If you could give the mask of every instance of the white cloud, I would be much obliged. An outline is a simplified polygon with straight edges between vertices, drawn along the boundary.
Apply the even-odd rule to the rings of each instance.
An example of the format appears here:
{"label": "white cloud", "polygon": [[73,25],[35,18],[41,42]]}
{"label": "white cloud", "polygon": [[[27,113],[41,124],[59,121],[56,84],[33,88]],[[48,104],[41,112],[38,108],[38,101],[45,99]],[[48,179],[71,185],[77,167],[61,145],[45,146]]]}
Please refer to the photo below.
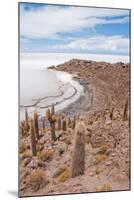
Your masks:
{"label": "white cloud", "polygon": [[119,53],[128,54],[129,52],[129,39],[121,36],[107,36],[99,35],[101,36],[96,36],[84,39],[76,39],[69,43],[65,45],[60,45],[53,47],[56,48],[66,50],[78,50],[100,52]]}
{"label": "white cloud", "polygon": [[[76,31],[80,30],[80,29],[88,27],[89,28],[93,28],[97,26],[98,24],[119,23],[124,23],[128,21],[129,10],[112,9],[96,8],[78,7],[74,7],[52,6],[43,6],[35,10],[30,9],[32,10],[26,11],[24,10],[23,5],[20,10],[20,34],[23,36],[30,38],[49,38],[53,37],[54,38],[58,37],[58,33]],[[122,17],[120,18],[114,18],[110,19],[109,17]]]}

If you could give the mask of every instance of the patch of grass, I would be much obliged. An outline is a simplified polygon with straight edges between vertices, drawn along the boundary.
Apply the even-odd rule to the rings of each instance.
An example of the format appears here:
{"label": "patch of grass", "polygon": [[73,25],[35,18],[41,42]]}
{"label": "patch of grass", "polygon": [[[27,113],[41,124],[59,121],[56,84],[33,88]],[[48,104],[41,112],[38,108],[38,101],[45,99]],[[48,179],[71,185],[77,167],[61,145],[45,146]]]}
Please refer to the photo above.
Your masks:
{"label": "patch of grass", "polygon": [[95,163],[98,164],[103,161],[107,159],[109,157],[105,154],[97,154],[95,157]]}
{"label": "patch of grass", "polygon": [[58,179],[60,182],[64,182],[70,178],[70,173],[69,169],[67,169],[61,173],[58,178]]}
{"label": "patch of grass", "polygon": [[29,181],[30,187],[31,187],[33,191],[37,191],[42,188],[46,186],[48,183],[49,182],[47,177],[44,171],[42,170],[37,170],[33,172],[29,175]]}
{"label": "patch of grass", "polygon": [[96,192],[105,192],[112,191],[112,188],[110,184],[102,184],[104,185],[100,185],[96,187]]}
{"label": "patch of grass", "polygon": [[53,158],[53,151],[51,150],[47,150],[49,151],[44,151],[38,152],[37,156],[40,160],[45,161],[51,161]]}

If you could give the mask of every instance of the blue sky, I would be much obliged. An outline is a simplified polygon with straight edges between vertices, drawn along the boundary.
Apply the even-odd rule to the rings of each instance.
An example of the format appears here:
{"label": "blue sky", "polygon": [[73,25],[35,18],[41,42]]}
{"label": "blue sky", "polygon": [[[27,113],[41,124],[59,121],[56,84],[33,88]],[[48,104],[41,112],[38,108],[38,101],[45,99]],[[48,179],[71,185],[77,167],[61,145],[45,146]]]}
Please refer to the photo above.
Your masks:
{"label": "blue sky", "polygon": [[56,52],[62,53],[66,52],[71,53],[90,53],[105,54],[128,55],[129,53],[129,10],[117,9],[95,8],[87,7],[65,6],[56,5],[40,4],[24,3],[20,3],[20,46],[21,52]]}

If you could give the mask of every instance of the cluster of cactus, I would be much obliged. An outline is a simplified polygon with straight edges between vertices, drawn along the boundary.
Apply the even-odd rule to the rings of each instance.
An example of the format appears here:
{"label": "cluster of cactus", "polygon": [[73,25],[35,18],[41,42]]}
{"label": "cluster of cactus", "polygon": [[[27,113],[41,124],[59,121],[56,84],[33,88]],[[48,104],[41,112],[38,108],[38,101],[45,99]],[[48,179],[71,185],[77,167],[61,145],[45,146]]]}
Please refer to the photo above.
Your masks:
{"label": "cluster of cactus", "polygon": [[20,127],[21,135],[24,136],[28,134],[29,130],[29,126],[28,117],[28,112],[26,108],[25,110],[25,120],[21,121]]}
{"label": "cluster of cactus", "polygon": [[[76,122],[75,117],[71,119],[69,116],[67,121],[67,116],[63,113],[61,113],[58,115],[55,114],[55,108],[53,104],[50,110],[50,107],[46,112],[46,117],[49,122],[50,126],[51,134],[51,139],[52,141],[56,141],[57,140],[56,135],[56,129],[57,131],[61,131],[61,130],[65,132],[67,131],[67,127],[74,129],[76,125]],[[32,155],[35,156],[37,155],[37,149],[38,151],[37,144],[37,143],[40,138],[39,130],[40,130],[38,115],[36,112],[34,113],[33,118],[28,116],[28,111],[29,110],[25,109],[25,120],[21,121],[20,130],[21,128],[21,135],[26,137],[27,133],[30,134],[31,138],[31,143]],[[42,117],[40,122],[41,122],[42,125],[41,126],[44,132],[45,128],[45,117]]]}
{"label": "cluster of cactus", "polygon": [[49,108],[48,111],[47,109],[46,116],[50,124],[51,132],[51,137],[52,141],[55,141],[56,140],[55,129],[55,124],[56,120],[55,111],[54,105],[52,105],[51,112]]}
{"label": "cluster of cactus", "polygon": [[83,121],[79,121],[76,126],[75,129],[75,135],[73,151],[72,160],[71,173],[71,177],[74,177],[84,174],[85,166],[85,131],[86,131],[84,122]]}
{"label": "cluster of cactus", "polygon": [[27,136],[25,135],[30,134],[31,138],[31,143],[32,155],[35,156],[37,155],[37,142],[39,139],[39,130],[38,115],[35,111],[33,119],[32,117],[29,118],[27,109],[25,109],[25,120],[21,121],[20,129],[21,131],[21,135],[23,136]]}

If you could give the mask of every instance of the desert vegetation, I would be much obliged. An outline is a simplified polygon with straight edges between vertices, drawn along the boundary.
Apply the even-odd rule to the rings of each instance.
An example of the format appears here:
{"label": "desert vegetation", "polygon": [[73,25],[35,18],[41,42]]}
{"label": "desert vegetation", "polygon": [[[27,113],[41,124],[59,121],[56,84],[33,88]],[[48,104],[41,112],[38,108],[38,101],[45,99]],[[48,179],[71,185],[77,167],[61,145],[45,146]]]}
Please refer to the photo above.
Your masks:
{"label": "desert vegetation", "polygon": [[129,112],[129,65],[121,63],[114,64],[85,61],[73,60],[55,68],[55,70],[62,70],[77,74],[77,78],[85,81],[92,98],[90,108],[77,113],[69,114],[66,111],[56,112],[54,104],[50,106],[43,115],[39,115],[38,112],[30,114],[26,108],[25,113],[25,119],[20,122],[20,130],[19,161],[20,166],[19,171],[20,175],[19,180],[20,191],[20,196],[42,195],[68,193],[91,192],[101,192],[117,190],[128,190],[129,188],[130,172],[129,167],[129,123],[130,119]]}

